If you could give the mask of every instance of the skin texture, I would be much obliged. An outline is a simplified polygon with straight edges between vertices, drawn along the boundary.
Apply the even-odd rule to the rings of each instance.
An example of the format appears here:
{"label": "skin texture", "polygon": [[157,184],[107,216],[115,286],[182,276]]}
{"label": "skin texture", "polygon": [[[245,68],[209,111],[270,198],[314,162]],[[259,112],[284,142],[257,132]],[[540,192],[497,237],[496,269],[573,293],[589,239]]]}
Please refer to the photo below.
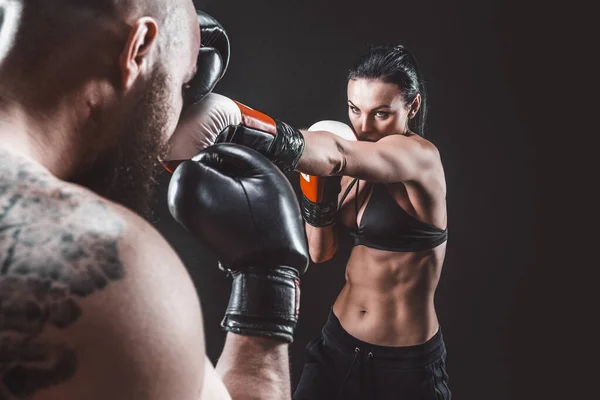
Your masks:
{"label": "skin texture", "polygon": [[[228,375],[224,382],[247,379],[245,389],[226,387],[205,357],[203,325],[199,301],[189,275],[173,250],[142,216],[148,214],[157,162],[178,122],[182,106],[182,91],[195,72],[200,37],[195,10],[190,0],[110,0],[87,2],[76,0],[21,0],[22,10],[16,33],[0,65],[0,400],[111,399],[169,399],[286,398],[274,385],[289,382],[287,345],[229,335],[224,367],[248,362],[251,367],[224,368]],[[261,384],[261,377],[282,373],[275,383]]]}
{"label": "skin texture", "polygon": [[[445,178],[439,153],[431,142],[410,132],[407,121],[419,111],[420,95],[410,104],[406,104],[397,86],[377,80],[359,79],[348,82],[348,110],[351,123],[360,140],[355,142],[345,140],[328,132],[302,132],[306,141],[305,149],[297,169],[301,172],[319,176],[344,175],[339,199],[353,178],[359,178],[359,211],[356,217],[354,206],[355,190],[351,191],[341,207],[339,219],[336,223],[352,229],[360,222],[370,195],[365,182],[383,182],[397,204],[418,220],[445,229],[447,223]],[[344,328],[352,335],[366,342],[387,346],[404,346],[422,343],[431,338],[439,328],[434,302],[434,295],[441,273],[446,247],[445,242],[434,249],[417,252],[394,252],[357,246],[353,248],[346,267],[346,283],[332,308]],[[311,258],[317,263],[329,260],[335,253],[338,244],[336,225],[317,229],[307,224],[306,228]]]}

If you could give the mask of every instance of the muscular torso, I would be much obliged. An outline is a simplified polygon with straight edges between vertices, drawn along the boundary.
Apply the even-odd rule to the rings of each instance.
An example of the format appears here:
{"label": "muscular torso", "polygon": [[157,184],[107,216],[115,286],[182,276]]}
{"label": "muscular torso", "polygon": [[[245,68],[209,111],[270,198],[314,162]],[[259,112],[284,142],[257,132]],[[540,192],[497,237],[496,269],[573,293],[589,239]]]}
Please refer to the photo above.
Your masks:
{"label": "muscular torso", "polygon": [[125,209],[102,199],[83,188],[60,181],[33,162],[0,149],[0,400],[24,399],[41,400],[63,398],[110,399],[198,399],[201,388],[204,360],[204,349],[201,313],[194,287],[177,256],[149,224]]}
{"label": "muscular torso", "polygon": [[[397,252],[374,249],[360,245],[353,248],[346,268],[346,283],[335,303],[333,309],[345,330],[357,338],[366,342],[386,346],[404,346],[424,343],[438,331],[438,322],[434,305],[434,293],[439,280],[445,254],[446,242],[433,249],[417,252]],[[431,201],[417,188],[408,187],[401,183],[386,184],[387,189],[400,207],[421,221],[442,228],[446,228],[446,215],[445,200]],[[355,207],[356,192],[353,187],[340,208],[340,221],[347,229],[354,229],[361,220],[370,196],[369,186],[363,181],[359,181],[358,203],[360,207],[357,215]],[[342,182],[342,194],[353,179],[345,176]]]}

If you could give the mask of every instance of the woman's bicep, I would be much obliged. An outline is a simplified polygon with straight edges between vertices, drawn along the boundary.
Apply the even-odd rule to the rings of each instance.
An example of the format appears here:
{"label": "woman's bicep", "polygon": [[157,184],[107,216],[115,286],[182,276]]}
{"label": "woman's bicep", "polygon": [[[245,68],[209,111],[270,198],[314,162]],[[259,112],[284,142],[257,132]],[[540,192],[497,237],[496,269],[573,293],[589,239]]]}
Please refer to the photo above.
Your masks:
{"label": "woman's bicep", "polygon": [[430,148],[412,139],[398,135],[393,135],[382,139],[377,142],[348,142],[344,153],[344,166],[343,175],[349,176],[372,182],[394,183],[399,182],[418,181],[423,174],[427,173],[429,167],[433,165],[436,154]]}

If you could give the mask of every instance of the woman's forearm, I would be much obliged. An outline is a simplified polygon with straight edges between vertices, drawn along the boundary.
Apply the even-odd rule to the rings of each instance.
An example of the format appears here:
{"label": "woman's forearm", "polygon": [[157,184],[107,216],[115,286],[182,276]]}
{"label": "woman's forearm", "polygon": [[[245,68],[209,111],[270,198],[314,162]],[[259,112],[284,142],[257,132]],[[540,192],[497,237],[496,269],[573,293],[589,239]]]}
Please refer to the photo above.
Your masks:
{"label": "woman's forearm", "polygon": [[330,225],[325,227],[314,227],[308,224],[305,224],[310,256],[312,261],[315,263],[321,263],[330,260],[336,253],[338,245],[338,237],[334,225]]}
{"label": "woman's forearm", "polygon": [[329,132],[321,131],[301,131],[305,142],[303,153],[296,168],[299,172],[319,176],[329,176],[338,174],[342,171],[345,163],[344,152],[344,140]]}

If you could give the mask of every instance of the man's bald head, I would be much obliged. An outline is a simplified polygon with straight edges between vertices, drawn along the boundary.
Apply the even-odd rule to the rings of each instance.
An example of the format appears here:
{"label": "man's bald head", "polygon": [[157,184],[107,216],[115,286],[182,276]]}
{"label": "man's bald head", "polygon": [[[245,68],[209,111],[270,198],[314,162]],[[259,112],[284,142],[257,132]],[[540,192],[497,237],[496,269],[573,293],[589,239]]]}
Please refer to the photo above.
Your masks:
{"label": "man's bald head", "polygon": [[161,147],[175,129],[182,105],[182,87],[193,77],[200,41],[196,12],[191,0],[12,0],[22,3],[22,12],[13,41],[0,67],[0,114],[24,115],[29,124],[27,136],[37,135],[28,142],[45,143],[46,151],[59,152],[55,159],[68,160],[69,165],[57,173],[61,178],[80,183],[107,197],[139,210],[145,208],[144,202],[150,193],[151,173]]}
{"label": "man's bald head", "polygon": [[[191,33],[183,21],[190,17],[191,0],[11,0],[22,3],[22,13],[15,37],[0,76],[0,83],[7,80],[18,84],[30,82],[36,87],[46,87],[47,80],[60,81],[64,78],[71,81],[76,78],[69,69],[95,74],[108,63],[116,64],[115,58],[109,56],[121,50],[136,22],[145,17],[155,23],[158,31],[154,39],[151,26],[146,40],[152,40],[156,50],[151,61],[165,62],[178,58],[176,54],[177,46],[186,42],[183,37],[189,42]],[[18,93],[24,88],[15,88]],[[67,77],[59,77],[66,73]]]}
{"label": "man's bald head", "polygon": [[0,0],[0,65],[14,42],[14,38],[20,19],[22,8],[22,4],[20,0]]}

